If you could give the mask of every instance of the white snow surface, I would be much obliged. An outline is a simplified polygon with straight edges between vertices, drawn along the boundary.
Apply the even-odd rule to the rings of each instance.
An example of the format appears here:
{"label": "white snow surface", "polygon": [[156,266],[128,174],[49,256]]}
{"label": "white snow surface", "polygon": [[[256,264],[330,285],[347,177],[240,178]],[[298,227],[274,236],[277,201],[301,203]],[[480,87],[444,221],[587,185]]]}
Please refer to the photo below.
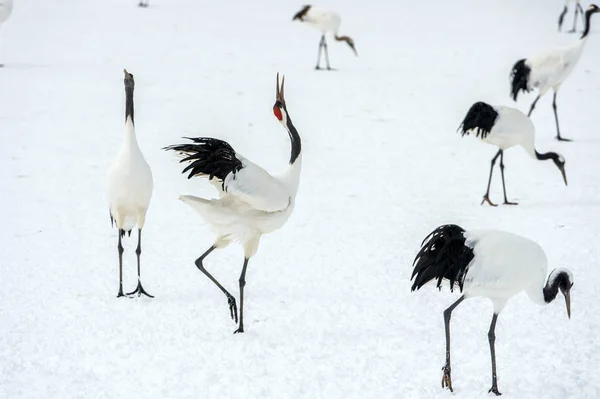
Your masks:
{"label": "white snow surface", "polygon": [[[488,398],[491,372],[487,333],[493,312],[490,300],[471,298],[454,310],[451,329],[454,395],[441,387],[444,346],[443,312],[460,294],[429,285],[411,293],[411,264],[423,238],[441,223],[456,223],[467,229],[502,229],[529,237],[545,248],[550,268],[566,267],[573,271],[572,318],[568,320],[562,296],[545,308],[532,304],[523,292],[512,298],[499,317],[496,331],[499,389],[505,398],[600,398],[600,284],[600,180],[600,140],[598,102],[600,95],[600,28],[594,26],[580,62],[559,93],[558,102],[563,134],[575,142],[557,143],[550,93],[539,102],[533,115],[538,152],[557,151],[566,158],[567,188],[552,161],[538,162],[518,147],[505,152],[508,197],[519,206],[480,206],[495,148],[455,132],[468,109],[475,101],[517,106],[526,113],[536,93],[520,96],[517,105],[509,97],[509,71],[518,59],[577,40],[577,36],[556,32],[562,2],[542,0],[329,1],[320,5],[341,13],[341,32],[354,38],[359,58],[343,43],[328,42],[333,72],[314,71],[320,33],[291,19],[303,4],[278,0],[230,1],[152,0],[148,9],[138,9],[136,0],[19,0],[1,32],[0,107],[0,176],[2,183],[0,245],[0,398]],[[181,136],[214,136],[228,141],[238,151],[273,174],[284,169],[289,158],[289,138],[272,113],[276,72],[285,74],[287,108],[302,138],[304,162],[295,211],[283,229],[263,237],[258,253],[249,263],[246,290],[246,333],[234,335],[225,297],[194,265],[194,261],[215,238],[194,210],[177,200],[179,195],[216,195],[210,183],[184,177],[178,159],[161,147],[186,141]],[[105,173],[123,141],[124,109],[123,67],[136,76],[135,109],[137,139],[154,174],[155,188],[144,231],[141,281],[154,298],[118,298],[117,231],[111,227],[104,191]],[[237,297],[243,254],[240,245],[211,253],[204,265]],[[125,291],[136,288],[135,232],[125,240]],[[496,169],[491,199],[502,203],[501,177]]]}

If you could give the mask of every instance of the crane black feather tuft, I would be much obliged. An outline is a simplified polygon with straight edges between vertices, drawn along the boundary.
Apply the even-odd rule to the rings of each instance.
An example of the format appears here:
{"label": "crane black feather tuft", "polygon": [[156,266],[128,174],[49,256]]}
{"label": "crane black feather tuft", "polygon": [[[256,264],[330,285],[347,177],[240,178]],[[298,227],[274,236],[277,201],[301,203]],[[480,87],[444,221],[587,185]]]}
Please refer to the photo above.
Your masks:
{"label": "crane black feather tuft", "polygon": [[190,162],[182,171],[183,174],[189,171],[188,179],[195,176],[206,176],[210,179],[216,178],[221,181],[223,190],[225,190],[224,181],[227,175],[236,173],[243,168],[241,160],[236,157],[236,152],[227,141],[205,137],[193,138],[184,137],[194,142],[194,144],[181,144],[164,147],[163,149],[177,151],[186,156],[179,162]]}
{"label": "crane black feather tuft", "polygon": [[511,73],[511,96],[515,102],[520,91],[528,92],[530,91],[529,84],[529,80],[531,69],[526,63],[526,59],[522,59],[517,61],[513,67]]}
{"label": "crane black feather tuft", "polygon": [[463,137],[466,133],[468,135],[470,130],[475,129],[475,136],[485,139],[490,132],[494,125],[498,116],[498,112],[489,104],[482,102],[478,102],[473,104],[458,129]]}
{"label": "crane black feather tuft", "polygon": [[466,239],[464,235],[465,230],[461,227],[453,224],[446,224],[438,227],[423,240],[419,253],[417,254],[413,263],[414,268],[411,278],[414,282],[410,291],[418,290],[429,281],[437,279],[437,288],[441,289],[442,279],[449,279],[451,292],[452,292],[456,283],[462,292],[465,277],[468,271],[468,267],[474,256],[473,249],[465,244]]}

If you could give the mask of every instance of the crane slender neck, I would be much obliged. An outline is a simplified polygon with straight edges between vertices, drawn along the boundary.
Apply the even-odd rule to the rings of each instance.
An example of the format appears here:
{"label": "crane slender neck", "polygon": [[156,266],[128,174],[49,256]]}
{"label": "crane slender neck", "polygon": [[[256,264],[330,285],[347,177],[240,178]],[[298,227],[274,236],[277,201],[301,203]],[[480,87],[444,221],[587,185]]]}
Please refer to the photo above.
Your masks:
{"label": "crane slender neck", "polygon": [[126,95],[126,122],[129,116],[131,119],[132,124],[134,124],[134,109],[133,94],[134,88],[132,87],[127,86],[125,87]]}
{"label": "crane slender neck", "polygon": [[299,156],[301,152],[301,139],[297,131],[290,118],[289,114],[287,114],[286,127],[287,128],[291,143],[291,151],[289,163],[291,165],[295,163]]}
{"label": "crane slender neck", "polygon": [[594,12],[589,10],[585,12],[585,25],[584,30],[580,39],[586,39],[589,32],[591,23],[591,17]]}
{"label": "crane slender neck", "polygon": [[535,157],[539,160],[544,160],[553,159],[556,155],[556,154],[551,152],[547,153],[542,153],[536,152],[538,151],[534,149]]}

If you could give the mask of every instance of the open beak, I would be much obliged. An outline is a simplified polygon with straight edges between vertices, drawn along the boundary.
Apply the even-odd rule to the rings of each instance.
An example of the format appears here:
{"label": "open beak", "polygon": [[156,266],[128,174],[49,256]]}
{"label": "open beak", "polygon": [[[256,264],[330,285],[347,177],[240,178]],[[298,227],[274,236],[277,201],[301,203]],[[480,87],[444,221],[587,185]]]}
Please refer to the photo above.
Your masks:
{"label": "open beak", "polygon": [[570,291],[566,291],[564,295],[565,295],[565,299],[566,303],[567,313],[569,318],[569,320],[571,315],[570,306]]}
{"label": "open beak", "polygon": [[559,169],[563,177],[565,184],[565,185],[569,185],[567,183],[567,179],[565,170],[564,166],[560,167]]}
{"label": "open beak", "polygon": [[278,100],[284,103],[284,81],[285,77],[283,76],[281,81],[281,85],[279,85],[279,73],[277,73],[276,90],[276,100]]}

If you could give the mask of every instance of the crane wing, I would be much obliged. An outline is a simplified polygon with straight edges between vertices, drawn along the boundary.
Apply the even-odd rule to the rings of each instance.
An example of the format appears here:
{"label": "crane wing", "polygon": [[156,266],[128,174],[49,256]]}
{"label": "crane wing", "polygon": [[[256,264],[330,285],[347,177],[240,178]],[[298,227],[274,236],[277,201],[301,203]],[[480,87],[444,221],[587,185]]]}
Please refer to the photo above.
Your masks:
{"label": "crane wing", "polygon": [[256,209],[268,212],[274,212],[283,210],[289,206],[290,200],[290,195],[285,185],[262,168],[238,154],[237,157],[241,160],[243,167],[238,172],[229,174],[225,179],[224,183],[225,191],[229,194],[247,203]]}
{"label": "crane wing", "polygon": [[269,212],[276,212],[284,209],[289,205],[290,197],[286,186],[259,166],[246,159],[235,151],[230,144],[222,140],[205,137],[189,138],[194,144],[182,144],[165,147],[164,150],[171,150],[179,152],[184,158],[180,161],[190,163],[183,169],[182,173],[189,172],[188,179],[194,177],[207,177],[219,190],[221,195],[226,194],[233,196],[258,210]]}

